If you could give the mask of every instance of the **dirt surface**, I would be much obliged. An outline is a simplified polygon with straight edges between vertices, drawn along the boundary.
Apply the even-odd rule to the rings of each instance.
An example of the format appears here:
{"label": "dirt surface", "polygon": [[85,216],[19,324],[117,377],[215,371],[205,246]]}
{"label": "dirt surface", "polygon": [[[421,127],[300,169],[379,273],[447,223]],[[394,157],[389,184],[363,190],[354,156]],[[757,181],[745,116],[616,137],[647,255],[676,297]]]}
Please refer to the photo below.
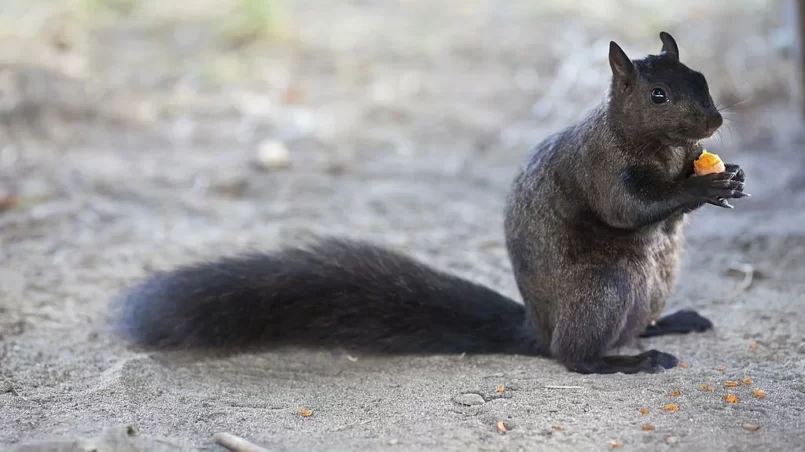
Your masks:
{"label": "dirt surface", "polygon": [[[0,212],[0,448],[30,451],[217,450],[212,434],[226,430],[273,450],[609,450],[611,441],[623,442],[622,450],[805,450],[805,183],[801,125],[786,107],[787,66],[766,10],[737,9],[720,2],[685,13],[666,7],[635,12],[633,7],[600,16],[571,6],[544,11],[521,2],[445,1],[299,3],[286,41],[232,48],[208,37],[203,19],[168,24],[128,18],[67,34],[68,49],[52,50],[54,29],[1,44],[8,64],[0,69],[1,114],[0,196],[18,199]],[[737,201],[732,211],[707,206],[692,216],[683,270],[668,309],[695,308],[715,322],[714,332],[641,341],[643,346],[673,353],[688,365],[655,375],[576,376],[550,360],[502,356],[370,357],[352,353],[293,350],[233,356],[154,352],[130,347],[105,331],[106,302],[120,289],[153,270],[250,249],[269,249],[312,233],[358,237],[399,247],[440,267],[479,280],[519,300],[503,245],[502,208],[511,179],[529,147],[600,99],[607,85],[607,41],[617,38],[633,56],[658,50],[658,29],[672,31],[690,65],[704,71],[723,105],[735,105],[723,133],[707,147],[746,168],[749,199]],[[260,168],[254,160],[265,140],[278,140],[290,149],[288,167]],[[721,399],[727,392],[739,396],[735,405]],[[727,389],[725,380],[753,380]],[[623,19],[642,24],[624,32]],[[310,417],[299,416],[300,406],[312,410]],[[662,410],[673,401],[679,410]]]}

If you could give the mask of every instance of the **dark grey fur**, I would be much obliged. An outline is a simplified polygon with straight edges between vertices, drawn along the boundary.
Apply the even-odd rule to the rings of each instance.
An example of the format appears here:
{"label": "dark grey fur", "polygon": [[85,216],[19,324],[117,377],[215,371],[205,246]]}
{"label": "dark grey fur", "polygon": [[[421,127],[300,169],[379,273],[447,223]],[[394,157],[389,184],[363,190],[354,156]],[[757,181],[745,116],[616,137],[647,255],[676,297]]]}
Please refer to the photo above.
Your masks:
{"label": "dark grey fur", "polygon": [[[659,318],[676,277],[685,214],[707,203],[730,208],[727,199],[743,197],[743,170],[731,164],[723,174],[692,178],[692,163],[701,151],[698,141],[713,134],[723,120],[712,102],[704,76],[680,63],[677,45],[669,34],[661,32],[661,53],[632,62],[614,41],[610,47],[612,85],[608,97],[585,118],[543,141],[533,150],[514,184],[507,202],[505,224],[507,246],[525,306],[477,284],[437,270],[404,255],[371,244],[337,239],[325,239],[271,253],[221,259],[150,276],[114,299],[113,308],[116,330],[135,342],[158,347],[247,347],[290,343],[323,346],[344,346],[385,353],[509,353],[552,356],[577,373],[652,372],[677,365],[676,357],[653,350],[637,356],[607,356],[612,348],[644,336],[707,330],[712,324],[691,310]],[[659,86],[666,97],[653,92]]]}
{"label": "dark grey fur", "polygon": [[[615,42],[611,42],[609,55],[613,78],[608,99],[579,122],[541,142],[532,152],[520,174],[516,178],[507,203],[505,225],[507,245],[518,285],[541,343],[548,344],[551,355],[576,372],[628,372],[675,366],[675,357],[654,350],[638,357],[605,357],[611,349],[634,339],[659,317],[674,284],[682,243],[682,230],[685,214],[707,203],[726,206],[725,198],[743,198],[743,171],[731,164],[725,173],[699,177],[693,176],[693,162],[703,150],[697,141],[713,134],[723,121],[712,100],[704,76],[680,63],[678,48],[670,35],[662,32],[663,52],[632,62]],[[691,322],[690,329],[708,329],[709,322],[689,311],[677,314],[677,320]],[[667,103],[653,103],[650,92],[659,86],[671,97]],[[644,335],[657,335],[651,329]]]}

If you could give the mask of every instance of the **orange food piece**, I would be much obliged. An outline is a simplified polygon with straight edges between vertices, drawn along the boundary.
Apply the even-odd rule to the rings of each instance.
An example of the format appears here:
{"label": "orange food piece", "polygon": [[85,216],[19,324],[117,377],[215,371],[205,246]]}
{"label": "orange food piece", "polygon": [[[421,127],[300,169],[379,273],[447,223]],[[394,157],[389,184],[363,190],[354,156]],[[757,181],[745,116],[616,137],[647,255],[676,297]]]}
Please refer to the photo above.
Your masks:
{"label": "orange food piece", "polygon": [[715,370],[722,372],[724,372],[726,370],[726,366],[722,365],[720,365],[715,367]]}
{"label": "orange food piece", "polygon": [[504,385],[500,384],[499,386],[498,384],[495,391],[498,393],[500,393],[504,392],[505,388]]}
{"label": "orange food piece", "polygon": [[752,379],[749,377],[745,377],[742,379],[742,383],[748,385],[753,383]]}
{"label": "orange food piece", "polygon": [[700,385],[701,389],[712,392],[713,391],[716,389],[713,386],[705,384],[706,383],[701,383]]}
{"label": "orange food piece", "polygon": [[725,402],[735,404],[733,403],[738,403],[738,399],[739,400],[737,396],[733,394],[726,394],[722,397]]}
{"label": "orange food piece", "polygon": [[678,409],[678,405],[674,403],[669,403],[664,405],[663,409],[667,411],[677,411]]}
{"label": "orange food piece", "polygon": [[766,395],[765,391],[762,390],[758,388],[754,388],[753,391],[753,393],[756,397],[761,398],[765,397]]}
{"label": "orange food piece", "polygon": [[645,424],[642,426],[642,430],[645,431],[652,431],[655,429],[653,425],[649,424]]}
{"label": "orange food piece", "polygon": [[758,346],[757,342],[753,341],[747,346],[751,349],[756,349]]}
{"label": "orange food piece", "polygon": [[507,429],[503,420],[501,420],[496,423],[496,425],[497,431],[502,434],[506,433],[507,431]]}
{"label": "orange food piece", "polygon": [[740,384],[736,381],[725,381],[724,386],[727,387],[735,387],[739,385]]}
{"label": "orange food piece", "polygon": [[688,364],[686,362],[682,361],[680,362],[679,363],[679,367],[683,368],[687,368],[688,366]]}
{"label": "orange food piece", "polygon": [[639,413],[642,415],[647,415],[649,411],[647,410],[649,409],[641,407],[640,409],[639,407]]}
{"label": "orange food piece", "polygon": [[694,170],[695,174],[700,176],[713,173],[725,172],[725,165],[718,155],[711,153],[704,149],[699,158],[694,161]]}
{"label": "orange food piece", "polygon": [[619,448],[623,446],[623,442],[622,442],[615,440],[611,440],[607,443],[613,448]]}
{"label": "orange food piece", "polygon": [[677,388],[667,394],[667,396],[671,397],[675,397],[680,395],[681,394],[681,390],[678,388]]}
{"label": "orange food piece", "polygon": [[559,425],[552,425],[551,427],[553,430],[560,431],[564,430],[564,427]]}
{"label": "orange food piece", "polygon": [[299,407],[298,410],[299,414],[303,417],[308,417],[312,415],[313,414],[312,410],[303,407]]}

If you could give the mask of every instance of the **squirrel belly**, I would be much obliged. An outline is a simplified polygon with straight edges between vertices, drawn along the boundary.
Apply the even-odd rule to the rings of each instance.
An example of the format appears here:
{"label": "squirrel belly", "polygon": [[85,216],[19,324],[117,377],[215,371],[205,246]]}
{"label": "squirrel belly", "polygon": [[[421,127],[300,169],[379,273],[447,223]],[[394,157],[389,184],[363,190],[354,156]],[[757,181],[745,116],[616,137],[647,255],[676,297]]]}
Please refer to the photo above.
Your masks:
{"label": "squirrel belly", "polygon": [[532,330],[527,324],[523,305],[483,286],[435,269],[415,259],[370,243],[326,237],[298,247],[288,247],[273,253],[244,255],[181,267],[168,272],[157,273],[132,286],[113,301],[114,328],[121,335],[138,344],[159,348],[236,348],[267,347],[284,344],[324,347],[342,346],[364,351],[392,354],[490,353],[536,355],[541,354]]}

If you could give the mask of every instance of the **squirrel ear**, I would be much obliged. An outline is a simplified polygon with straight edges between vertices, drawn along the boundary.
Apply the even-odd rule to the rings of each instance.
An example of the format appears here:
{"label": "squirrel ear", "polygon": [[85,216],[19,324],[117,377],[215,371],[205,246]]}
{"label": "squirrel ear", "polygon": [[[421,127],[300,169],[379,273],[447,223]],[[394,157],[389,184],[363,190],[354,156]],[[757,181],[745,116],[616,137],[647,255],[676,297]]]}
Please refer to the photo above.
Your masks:
{"label": "squirrel ear", "polygon": [[663,45],[661,49],[660,54],[665,54],[671,57],[676,60],[679,60],[679,52],[677,44],[674,39],[669,33],[662,31],[659,35]]}
{"label": "squirrel ear", "polygon": [[631,77],[635,70],[633,64],[629,58],[617,43],[611,40],[609,51],[609,61],[614,78],[619,79],[626,79]]}

